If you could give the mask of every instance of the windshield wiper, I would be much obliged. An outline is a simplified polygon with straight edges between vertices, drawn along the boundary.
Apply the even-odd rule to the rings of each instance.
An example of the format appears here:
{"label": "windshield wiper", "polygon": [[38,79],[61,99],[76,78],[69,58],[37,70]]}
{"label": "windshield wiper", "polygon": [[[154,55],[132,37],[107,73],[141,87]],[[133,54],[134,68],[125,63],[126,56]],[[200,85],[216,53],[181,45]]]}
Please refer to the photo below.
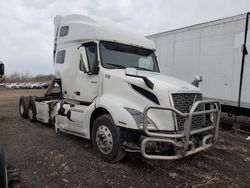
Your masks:
{"label": "windshield wiper", "polygon": [[147,71],[152,71],[152,70],[141,67],[131,67],[134,68]]}
{"label": "windshield wiper", "polygon": [[124,68],[125,70],[126,67],[118,64],[106,63],[108,65],[114,66],[120,68]]}

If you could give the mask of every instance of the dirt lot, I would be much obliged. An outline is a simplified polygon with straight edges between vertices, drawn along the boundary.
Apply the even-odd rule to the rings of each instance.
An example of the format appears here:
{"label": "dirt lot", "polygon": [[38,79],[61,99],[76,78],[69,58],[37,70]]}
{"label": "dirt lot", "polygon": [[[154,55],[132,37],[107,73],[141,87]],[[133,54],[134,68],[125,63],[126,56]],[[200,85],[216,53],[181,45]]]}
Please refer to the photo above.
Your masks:
{"label": "dirt lot", "polygon": [[20,170],[20,183],[16,183],[13,187],[26,187],[34,188],[45,187],[49,188],[60,187],[161,187],[250,187],[250,141],[246,140],[247,135],[240,134],[236,134],[231,131],[225,131],[221,130],[219,140],[214,147],[205,151],[178,161],[156,161],[146,160],[138,154],[130,154],[121,162],[117,164],[111,164],[104,162],[95,155],[93,150],[89,146],[90,142],[84,139],[61,133],[55,133],[53,127],[40,123],[31,124],[28,120],[20,118],[18,111],[18,104],[19,96],[24,95],[40,95],[44,92],[40,90],[0,90],[0,143],[4,144],[6,151],[6,158],[8,165],[14,166]]}

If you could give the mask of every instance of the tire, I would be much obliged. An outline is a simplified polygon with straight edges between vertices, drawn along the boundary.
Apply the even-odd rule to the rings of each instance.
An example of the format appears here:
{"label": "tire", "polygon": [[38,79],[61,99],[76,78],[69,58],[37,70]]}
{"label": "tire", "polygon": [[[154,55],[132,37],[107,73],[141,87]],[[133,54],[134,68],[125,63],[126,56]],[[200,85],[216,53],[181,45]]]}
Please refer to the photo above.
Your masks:
{"label": "tire", "polygon": [[28,97],[21,96],[23,97],[20,98],[19,105],[19,114],[22,116],[20,117],[27,118],[28,118],[29,101]]}
{"label": "tire", "polygon": [[36,116],[35,107],[33,105],[29,105],[28,114],[28,120],[29,118],[30,122],[35,123],[36,121]]}
{"label": "tire", "polygon": [[6,188],[8,187],[7,184],[8,183],[7,178],[7,174],[5,164],[5,160],[3,147],[0,145],[0,188]]}
{"label": "tire", "polygon": [[112,117],[108,114],[104,114],[106,115],[102,115],[95,120],[93,126],[91,133],[93,147],[97,154],[101,156],[104,161],[113,163],[117,162],[121,160],[126,156],[126,152],[122,149],[121,144],[120,134],[120,130],[114,123]]}

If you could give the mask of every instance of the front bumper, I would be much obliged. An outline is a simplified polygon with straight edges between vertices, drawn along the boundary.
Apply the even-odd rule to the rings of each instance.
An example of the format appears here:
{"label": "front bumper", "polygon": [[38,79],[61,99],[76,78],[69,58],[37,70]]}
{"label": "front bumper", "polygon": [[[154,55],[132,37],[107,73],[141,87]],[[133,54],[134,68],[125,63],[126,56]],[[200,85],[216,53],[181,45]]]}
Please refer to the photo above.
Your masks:
{"label": "front bumper", "polygon": [[[193,154],[211,147],[216,140],[218,136],[218,132],[220,119],[221,109],[220,103],[217,101],[208,100],[199,101],[195,102],[191,109],[189,113],[183,113],[175,109],[176,108],[157,106],[149,106],[144,109],[143,116],[143,130],[147,137],[142,140],[141,145],[141,152],[144,157],[150,159],[170,160],[182,158],[189,155]],[[173,134],[158,133],[154,132],[148,130],[147,125],[147,114],[150,109],[163,110],[172,111],[172,112],[181,116],[185,118],[184,129],[181,133]],[[176,149],[175,155],[165,155],[149,154],[145,151],[149,142],[164,143],[174,146]],[[192,120],[193,116],[200,115],[208,115],[208,114],[212,117],[209,125],[198,129],[192,130]],[[200,145],[197,148],[194,143],[190,137],[197,135],[202,135],[202,140]],[[197,107],[202,104],[205,105],[205,104],[210,106],[209,110],[199,111],[195,111]],[[208,144],[208,139],[210,141]]]}

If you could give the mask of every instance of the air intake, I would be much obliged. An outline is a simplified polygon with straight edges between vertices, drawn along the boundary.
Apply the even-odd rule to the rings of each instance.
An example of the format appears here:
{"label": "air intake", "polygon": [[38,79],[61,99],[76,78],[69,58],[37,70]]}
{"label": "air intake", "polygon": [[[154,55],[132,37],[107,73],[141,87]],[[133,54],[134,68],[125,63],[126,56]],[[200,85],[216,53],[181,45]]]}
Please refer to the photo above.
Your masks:
{"label": "air intake", "polygon": [[156,96],[152,93],[144,89],[133,84],[131,84],[132,88],[142,95],[150,100],[155,103],[159,105],[160,104]]}

